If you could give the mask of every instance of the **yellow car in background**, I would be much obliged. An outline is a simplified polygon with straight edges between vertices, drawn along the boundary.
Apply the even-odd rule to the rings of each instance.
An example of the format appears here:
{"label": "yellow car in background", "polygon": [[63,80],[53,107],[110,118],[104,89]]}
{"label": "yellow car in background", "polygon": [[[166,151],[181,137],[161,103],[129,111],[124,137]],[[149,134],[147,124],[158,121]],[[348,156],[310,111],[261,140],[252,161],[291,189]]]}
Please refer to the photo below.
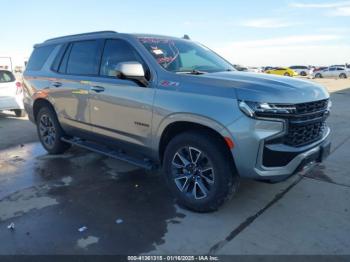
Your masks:
{"label": "yellow car in background", "polygon": [[273,68],[265,71],[265,73],[269,74],[273,74],[277,75],[293,77],[293,76],[297,76],[299,74],[293,70],[289,68],[277,67],[278,68]]}

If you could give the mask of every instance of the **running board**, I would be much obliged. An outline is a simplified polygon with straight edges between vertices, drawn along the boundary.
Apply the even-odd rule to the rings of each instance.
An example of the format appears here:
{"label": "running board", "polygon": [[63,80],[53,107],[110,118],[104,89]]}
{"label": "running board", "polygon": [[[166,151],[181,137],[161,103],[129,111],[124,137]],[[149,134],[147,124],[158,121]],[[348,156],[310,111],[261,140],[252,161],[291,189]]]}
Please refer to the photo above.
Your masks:
{"label": "running board", "polygon": [[138,167],[143,168],[147,170],[152,170],[156,169],[156,165],[155,165],[148,159],[143,159],[143,160],[136,158],[130,156],[120,150],[114,150],[104,146],[91,142],[77,138],[68,138],[62,137],[61,140],[72,145],[80,147],[91,151],[105,155],[109,157],[129,163]]}

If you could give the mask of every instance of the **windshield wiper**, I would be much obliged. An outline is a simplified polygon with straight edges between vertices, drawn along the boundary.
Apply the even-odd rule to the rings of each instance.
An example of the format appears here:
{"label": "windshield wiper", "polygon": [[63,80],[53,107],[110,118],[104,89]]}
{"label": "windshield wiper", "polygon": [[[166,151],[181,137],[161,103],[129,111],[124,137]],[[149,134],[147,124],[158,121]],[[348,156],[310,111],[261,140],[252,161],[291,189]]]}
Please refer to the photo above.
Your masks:
{"label": "windshield wiper", "polygon": [[202,71],[197,70],[193,69],[195,70],[187,71],[179,71],[175,73],[180,74],[186,74],[199,75],[207,73]]}

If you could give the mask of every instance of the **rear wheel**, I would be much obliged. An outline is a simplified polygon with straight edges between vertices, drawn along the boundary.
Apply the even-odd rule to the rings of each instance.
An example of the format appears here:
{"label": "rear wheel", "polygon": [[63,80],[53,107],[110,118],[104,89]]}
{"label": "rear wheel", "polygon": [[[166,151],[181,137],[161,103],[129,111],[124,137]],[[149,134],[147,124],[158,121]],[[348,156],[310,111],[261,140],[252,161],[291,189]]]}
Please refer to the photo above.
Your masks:
{"label": "rear wheel", "polygon": [[225,147],[226,145],[218,138],[214,137],[208,133],[187,132],[178,135],[170,141],[166,149],[163,161],[163,169],[167,183],[180,204],[192,210],[200,212],[208,212],[217,210],[224,202],[232,196],[239,186],[238,177],[234,172],[234,169],[230,163],[233,161],[229,159],[228,151]]}
{"label": "rear wheel", "polygon": [[307,73],[304,71],[303,71],[299,74],[302,76],[307,76]]}
{"label": "rear wheel", "polygon": [[322,75],[319,73],[318,72],[315,76],[315,78],[322,78]]}
{"label": "rear wheel", "polygon": [[290,77],[290,74],[287,72],[283,75],[286,76]]}
{"label": "rear wheel", "polygon": [[65,135],[57,119],[55,112],[51,108],[47,107],[40,108],[40,110],[36,118],[37,120],[37,130],[39,138],[44,148],[51,154],[60,154],[64,152],[71,146],[60,139]]}
{"label": "rear wheel", "polygon": [[25,117],[26,115],[26,114],[25,110],[21,109],[16,109],[14,110],[13,110],[17,118],[18,117]]}
{"label": "rear wheel", "polygon": [[339,78],[343,79],[347,78],[346,74],[342,73],[339,75]]}

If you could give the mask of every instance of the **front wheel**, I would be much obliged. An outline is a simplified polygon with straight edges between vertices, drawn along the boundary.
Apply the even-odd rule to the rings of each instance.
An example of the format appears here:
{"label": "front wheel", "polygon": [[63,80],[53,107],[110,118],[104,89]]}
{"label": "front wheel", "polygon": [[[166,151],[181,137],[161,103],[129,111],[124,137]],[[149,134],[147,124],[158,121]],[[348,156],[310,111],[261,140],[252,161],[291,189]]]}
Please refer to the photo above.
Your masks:
{"label": "front wheel", "polygon": [[231,164],[232,162],[225,144],[218,138],[207,133],[186,132],[178,135],[170,141],[166,149],[163,161],[163,170],[168,185],[180,204],[192,210],[199,212],[208,212],[217,210],[224,202],[232,196],[237,189],[239,184],[238,179]]}
{"label": "front wheel", "polygon": [[315,76],[315,78],[322,78],[322,75],[319,73],[318,72]]}
{"label": "front wheel", "polygon": [[291,75],[287,72],[283,75],[286,76],[290,77]]}
{"label": "front wheel", "polygon": [[55,113],[51,108],[47,107],[40,108],[40,110],[36,118],[37,122],[37,130],[39,138],[43,146],[49,154],[60,154],[64,152],[71,146],[60,139],[65,135],[59,123]]}

